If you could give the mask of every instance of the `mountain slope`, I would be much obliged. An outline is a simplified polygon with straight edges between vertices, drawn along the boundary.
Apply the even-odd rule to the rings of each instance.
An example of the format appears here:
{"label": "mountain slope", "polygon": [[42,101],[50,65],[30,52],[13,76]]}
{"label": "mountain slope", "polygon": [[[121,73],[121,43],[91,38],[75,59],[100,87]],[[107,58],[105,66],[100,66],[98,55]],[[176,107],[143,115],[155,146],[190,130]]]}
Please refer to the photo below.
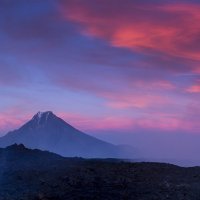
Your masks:
{"label": "mountain slope", "polygon": [[36,148],[49,151],[65,156],[69,156],[92,157],[115,157],[126,156],[122,154],[122,150],[116,146],[100,140],[84,133],[76,129],[52,113],[53,112],[47,111],[49,112],[39,112],[27,123],[17,130],[15,130],[0,138],[0,147],[5,147],[12,144],[17,143],[21,143],[25,145],[29,148]]}

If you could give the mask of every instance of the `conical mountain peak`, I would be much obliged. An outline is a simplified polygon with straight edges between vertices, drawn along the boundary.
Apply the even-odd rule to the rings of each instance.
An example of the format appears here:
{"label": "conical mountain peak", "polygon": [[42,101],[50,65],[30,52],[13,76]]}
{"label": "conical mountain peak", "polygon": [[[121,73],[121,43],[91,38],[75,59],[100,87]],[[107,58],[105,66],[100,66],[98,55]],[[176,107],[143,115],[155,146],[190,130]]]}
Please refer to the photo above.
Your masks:
{"label": "conical mountain peak", "polygon": [[[50,131],[54,131],[58,129],[56,128],[63,129],[61,128],[76,129],[62,119],[60,118],[51,111],[47,111],[43,112],[39,111],[32,117],[33,118],[21,127],[22,128],[23,128],[26,133],[28,128],[33,130],[38,129],[45,129],[43,128],[53,129]],[[49,130],[46,130],[46,132],[49,132]]]}
{"label": "conical mountain peak", "polygon": [[33,116],[32,121],[37,122],[37,124],[43,124],[47,122],[48,121],[50,120],[48,119],[56,118],[56,114],[55,116],[52,111],[48,111],[42,112],[39,111],[38,113]]}
{"label": "conical mountain peak", "polygon": [[39,119],[43,117],[47,117],[47,119],[50,115],[54,115],[52,111],[48,111],[42,112],[40,111],[36,114],[35,114],[33,118],[39,118]]}
{"label": "conical mountain peak", "polygon": [[[86,134],[80,131],[69,124],[62,119],[53,114],[50,110],[45,112],[39,112],[34,115],[32,119],[18,129],[11,132],[1,138],[0,139],[0,147],[4,147],[15,143],[19,144],[23,144],[29,148],[35,148],[49,151],[65,156],[70,156],[95,157],[114,157],[118,156],[119,150],[116,146],[108,143]],[[16,145],[12,147],[17,147]]]}

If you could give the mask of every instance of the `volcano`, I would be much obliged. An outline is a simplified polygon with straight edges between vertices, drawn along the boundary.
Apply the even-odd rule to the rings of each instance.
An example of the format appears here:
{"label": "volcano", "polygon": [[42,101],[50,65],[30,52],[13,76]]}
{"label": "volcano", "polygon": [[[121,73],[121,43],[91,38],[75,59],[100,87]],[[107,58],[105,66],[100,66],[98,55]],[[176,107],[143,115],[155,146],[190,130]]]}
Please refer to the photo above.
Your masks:
{"label": "volcano", "polygon": [[32,149],[36,149],[47,150],[58,154],[67,157],[74,157],[97,158],[115,158],[126,157],[126,156],[121,147],[116,145],[111,144],[86,134],[73,127],[60,118],[56,116],[53,112],[49,111],[45,112],[39,112],[33,116],[33,118],[17,130],[12,131],[8,133],[4,136],[0,138],[0,147],[5,147],[11,145],[15,143],[19,144],[23,144],[27,147]]}

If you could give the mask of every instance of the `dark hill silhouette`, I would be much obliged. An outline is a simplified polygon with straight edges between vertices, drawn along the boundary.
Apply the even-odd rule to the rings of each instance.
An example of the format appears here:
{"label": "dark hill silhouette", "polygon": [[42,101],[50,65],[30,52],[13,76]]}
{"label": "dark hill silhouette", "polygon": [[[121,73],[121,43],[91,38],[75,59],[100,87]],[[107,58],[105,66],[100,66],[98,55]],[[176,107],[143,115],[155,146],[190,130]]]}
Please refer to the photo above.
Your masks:
{"label": "dark hill silhouette", "polygon": [[111,200],[125,199],[134,200],[148,200],[152,199],[167,200],[181,200],[185,199],[190,200],[195,200],[200,198],[200,167],[184,168],[169,164],[159,163],[130,163],[115,159],[93,159],[71,158],[66,158],[46,151],[36,150],[31,150],[21,145],[15,144],[6,148],[0,148],[0,200],[62,200],[66,199],[71,200],[91,200],[95,199],[100,200],[106,199]]}

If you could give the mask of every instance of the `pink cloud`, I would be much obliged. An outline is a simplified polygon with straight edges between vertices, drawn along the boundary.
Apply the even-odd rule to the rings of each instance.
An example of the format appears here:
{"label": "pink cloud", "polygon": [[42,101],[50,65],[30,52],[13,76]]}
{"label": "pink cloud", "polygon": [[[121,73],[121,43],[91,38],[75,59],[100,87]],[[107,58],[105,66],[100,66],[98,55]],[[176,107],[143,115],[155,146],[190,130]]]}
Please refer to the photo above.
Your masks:
{"label": "pink cloud", "polygon": [[133,121],[131,118],[118,116],[119,117],[109,116],[101,116],[101,117],[77,114],[73,113],[59,112],[58,115],[59,116],[65,120],[67,122],[80,129],[81,130],[87,131],[96,130],[120,130],[126,130],[131,129],[132,125],[133,125]]}
{"label": "pink cloud", "polygon": [[99,131],[110,130],[119,131],[119,130],[123,131],[136,132],[141,129],[145,129],[150,131],[154,130],[165,131],[181,131],[198,132],[200,126],[197,120],[188,119],[187,115],[191,112],[191,109],[188,107],[189,110],[182,115],[178,114],[169,114],[157,112],[153,113],[151,117],[147,114],[142,117],[136,117],[120,116],[120,115],[101,117],[88,116],[84,116],[79,114],[61,113],[59,115],[68,122],[81,130],[86,131]]}
{"label": "pink cloud", "polygon": [[194,85],[186,89],[187,92],[192,93],[200,93],[200,85]]}
{"label": "pink cloud", "polygon": [[184,57],[191,59],[200,60],[199,52],[200,53],[199,43],[200,39],[199,35],[200,33],[200,23],[199,25],[200,17],[199,11],[200,9],[200,5],[189,3],[175,3],[171,4],[165,3],[159,3],[154,5],[135,2],[133,1],[128,1],[125,3],[121,0],[117,2],[112,0],[110,2],[103,0],[99,2],[100,6],[97,6],[89,1],[68,1],[63,1],[61,9],[63,17],[74,22],[76,22],[82,25],[84,33],[88,35],[105,39],[110,42],[111,46],[126,48],[136,51],[145,51],[151,49],[165,53],[173,56]]}
{"label": "pink cloud", "polygon": [[22,111],[15,109],[17,110],[9,110],[8,108],[8,111],[2,112],[0,114],[0,135],[6,134],[9,131],[11,131],[18,128],[23,125],[26,121],[30,119],[30,115],[29,114],[21,113],[21,116],[19,113]]}
{"label": "pink cloud", "polygon": [[123,109],[126,108],[137,108],[146,109],[153,106],[163,105],[164,106],[168,105],[172,103],[172,100],[169,98],[164,96],[153,94],[146,93],[148,94],[142,93],[144,94],[136,93],[123,93],[119,94],[113,93],[114,94],[109,93],[105,93],[104,96],[105,97],[109,100],[108,101],[107,105],[113,108]]}
{"label": "pink cloud", "polygon": [[154,89],[152,90],[172,90],[176,88],[176,86],[172,83],[170,81],[164,80],[159,80],[159,77],[158,80],[150,80],[152,81],[141,80],[133,81],[131,85],[134,87],[136,87],[150,90]]}

